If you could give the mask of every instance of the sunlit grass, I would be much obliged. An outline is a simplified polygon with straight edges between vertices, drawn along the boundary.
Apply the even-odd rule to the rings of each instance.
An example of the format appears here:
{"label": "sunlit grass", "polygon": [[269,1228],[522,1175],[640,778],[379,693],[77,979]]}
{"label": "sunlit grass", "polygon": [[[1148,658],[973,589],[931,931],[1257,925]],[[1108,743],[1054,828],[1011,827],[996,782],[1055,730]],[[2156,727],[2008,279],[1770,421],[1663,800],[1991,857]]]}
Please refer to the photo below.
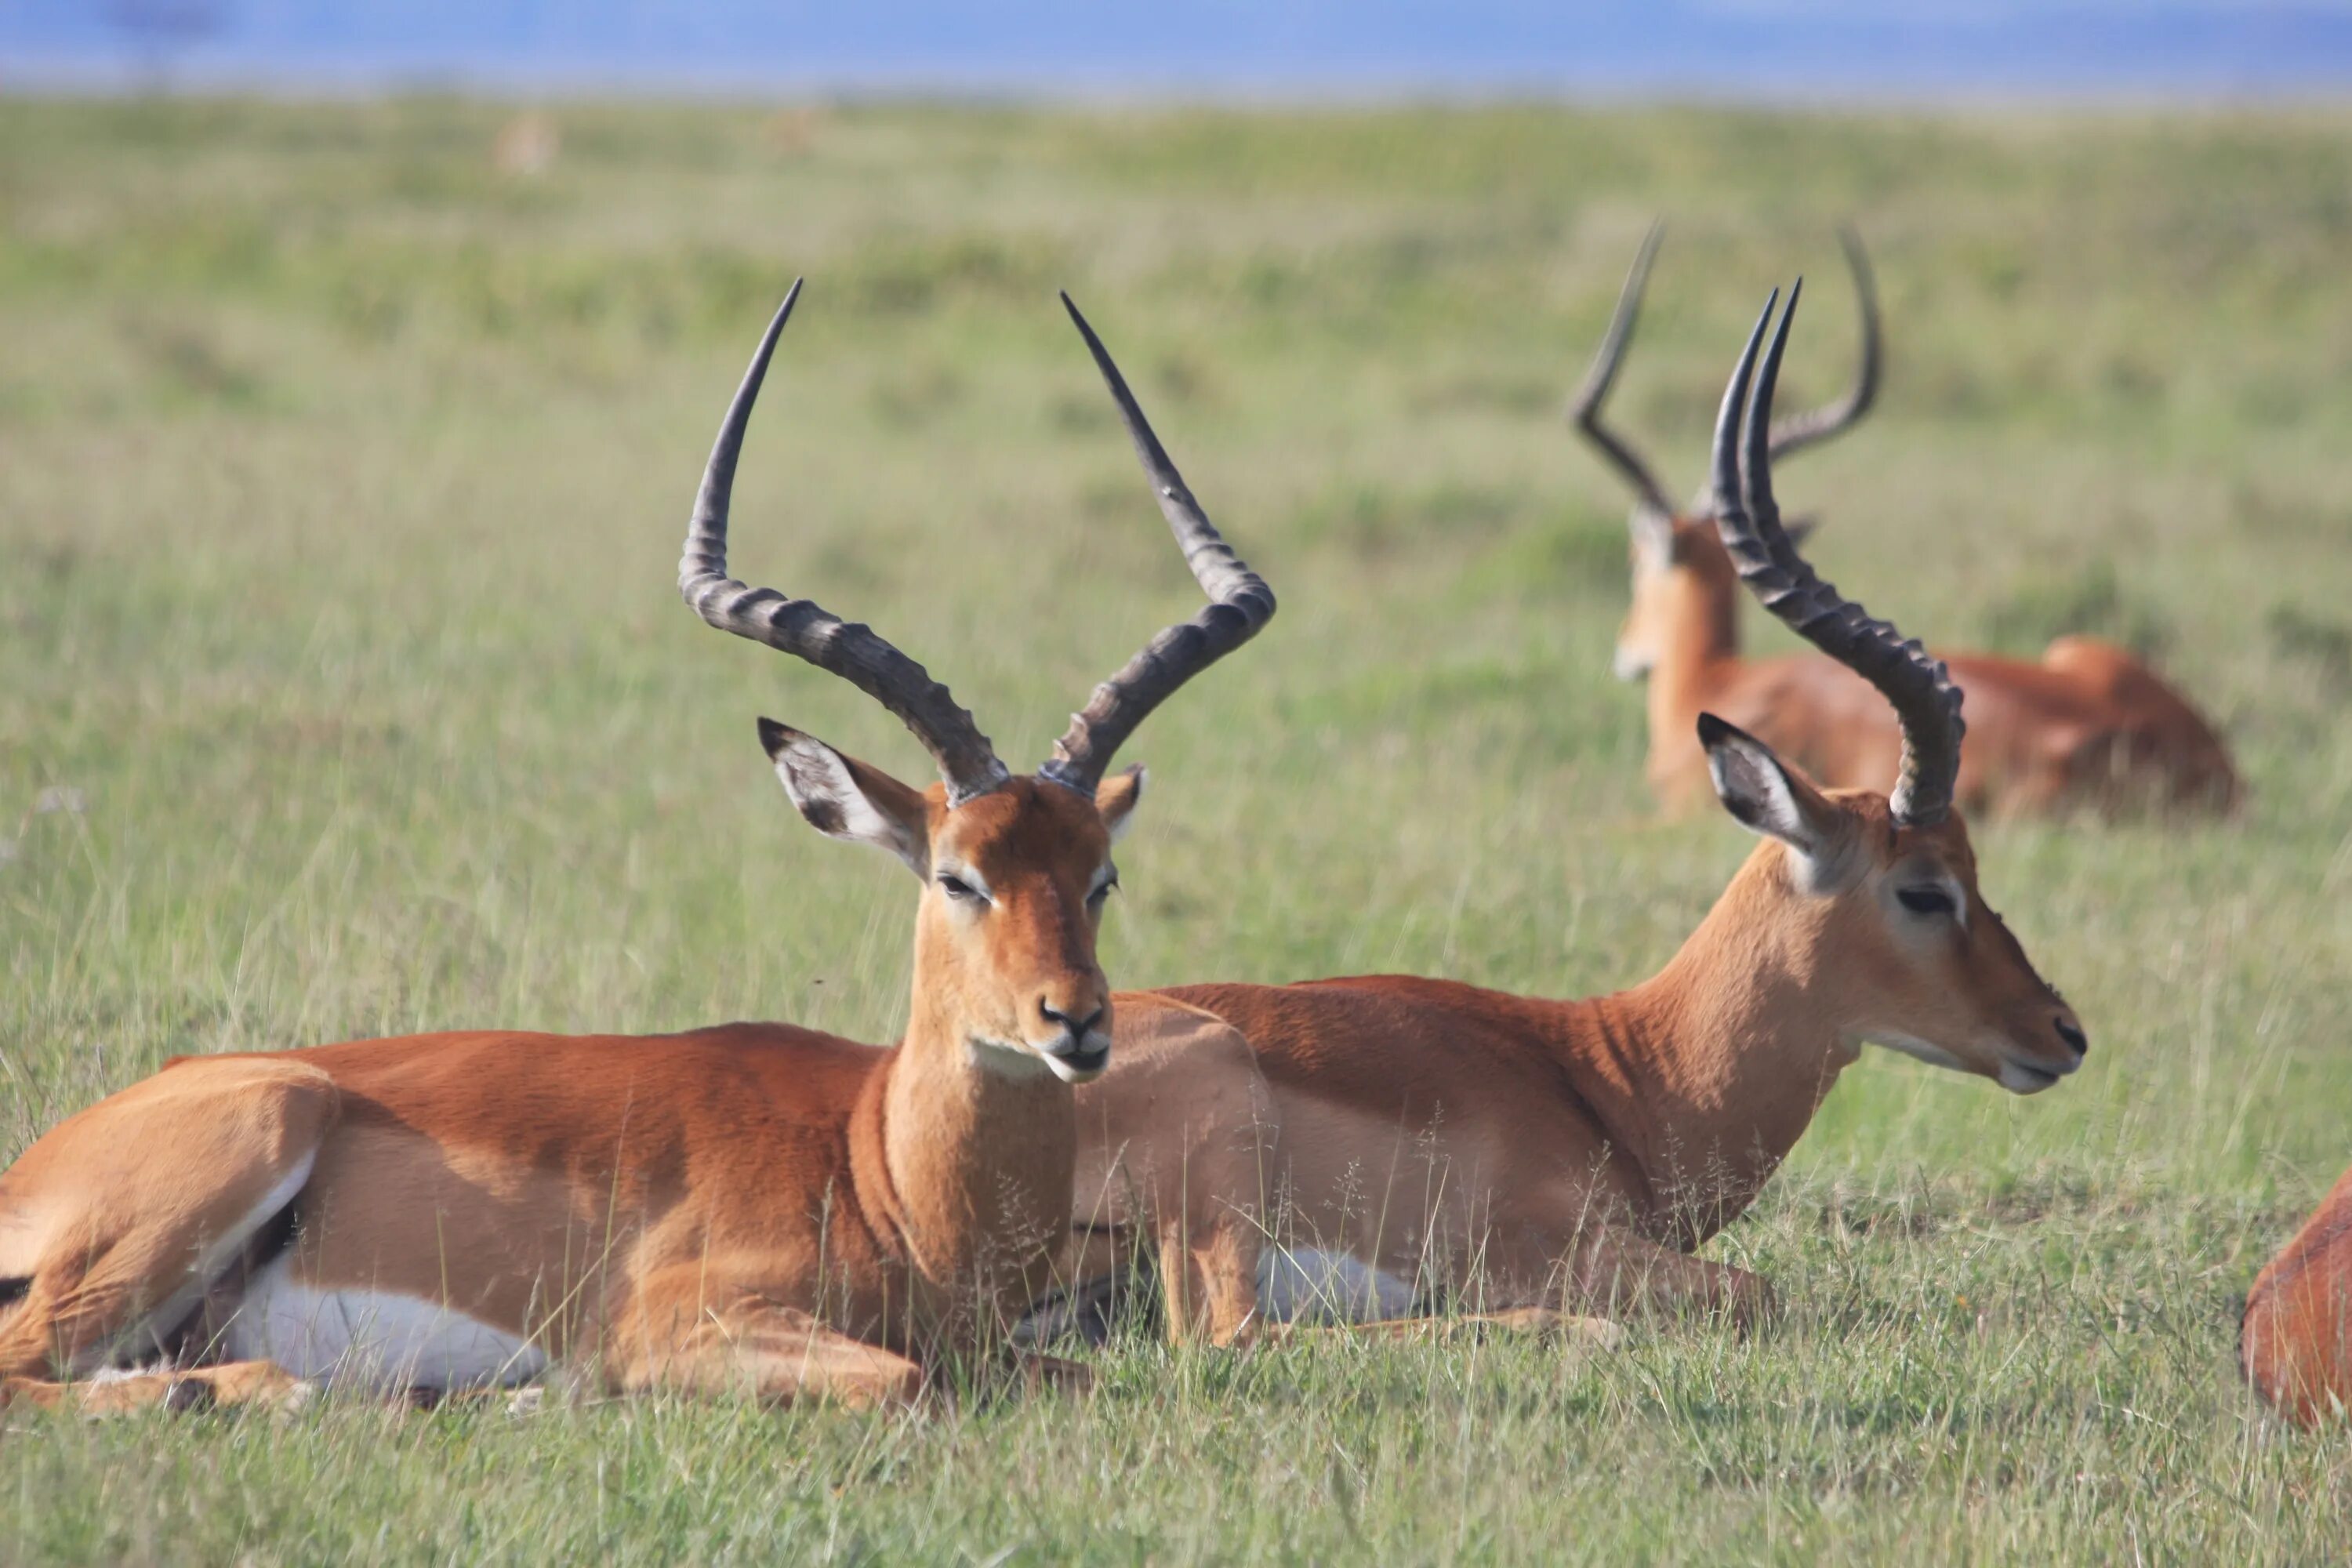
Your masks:
{"label": "sunlit grass", "polygon": [[2352,739],[2342,721],[2352,636],[2352,123],[2339,117],[1800,119],[1683,113],[561,109],[563,156],[537,181],[492,171],[499,108],[436,100],[300,107],[0,101],[0,1153],[169,1056],[469,1024],[650,1029],[770,1016],[886,1039],[903,1016],[908,890],[897,867],[812,836],[772,783],[751,721],[768,711],[912,776],[920,757],[887,717],[834,680],[696,626],[671,586],[692,481],[743,356],[792,276],[812,279],[756,419],[738,500],[739,569],[873,621],[949,679],[1013,761],[1034,763],[1090,683],[1194,601],[1054,288],[1086,303],[1202,499],[1283,600],[1269,633],[1153,717],[1132,748],[1155,772],[1104,950],[1120,984],[1407,969],[1565,995],[1646,974],[1697,921],[1748,842],[1726,820],[1654,821],[1640,784],[1640,700],[1605,677],[1623,592],[1622,500],[1556,416],[1651,215],[1675,220],[1620,407],[1680,488],[1696,482],[1711,404],[1766,288],[1811,270],[1789,398],[1828,396],[1853,342],[1831,224],[1856,217],[1877,257],[1894,356],[1882,412],[1783,479],[1839,583],[1931,639],[2022,650],[2076,618],[2145,644],[2226,723],[2255,795],[2229,827],[1982,826],[1984,886],[2092,1029],[2088,1069],[2033,1101],[1876,1057],[1846,1079],[1762,1205],[1709,1250],[1771,1275],[1792,1313],[1767,1340],[1646,1331],[1609,1358],[1513,1345],[1202,1354],[1118,1345],[1095,1394],[894,1418],[668,1404],[404,1416],[335,1403],[285,1425],[217,1417],[92,1426],[13,1415],[0,1439],[0,1556],[108,1560],[1453,1560],[2326,1559],[2352,1531],[2352,1449],[2274,1428],[2233,1383],[2235,1305],[2256,1266],[2348,1158]]}

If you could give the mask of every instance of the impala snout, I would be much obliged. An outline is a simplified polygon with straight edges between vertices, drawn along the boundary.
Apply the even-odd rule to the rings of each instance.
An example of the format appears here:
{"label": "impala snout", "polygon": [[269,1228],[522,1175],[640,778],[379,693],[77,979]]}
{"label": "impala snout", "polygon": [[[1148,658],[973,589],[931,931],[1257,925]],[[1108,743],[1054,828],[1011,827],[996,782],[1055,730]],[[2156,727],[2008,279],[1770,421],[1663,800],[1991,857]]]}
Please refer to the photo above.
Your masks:
{"label": "impala snout", "polygon": [[2063,1078],[2077,1070],[2088,1053],[2088,1037],[2071,1010],[2061,1006],[2048,1017],[2046,1029],[2027,1047],[2014,1046],[2001,1052],[1996,1078],[2001,1086],[2018,1094],[2034,1094],[2053,1086]]}
{"label": "impala snout", "polygon": [[1106,1068],[1111,1044],[1108,998],[1098,991],[1088,994],[1083,1001],[1040,996],[1036,1003],[1039,1030],[1027,1043],[1058,1078],[1072,1084],[1092,1080]]}

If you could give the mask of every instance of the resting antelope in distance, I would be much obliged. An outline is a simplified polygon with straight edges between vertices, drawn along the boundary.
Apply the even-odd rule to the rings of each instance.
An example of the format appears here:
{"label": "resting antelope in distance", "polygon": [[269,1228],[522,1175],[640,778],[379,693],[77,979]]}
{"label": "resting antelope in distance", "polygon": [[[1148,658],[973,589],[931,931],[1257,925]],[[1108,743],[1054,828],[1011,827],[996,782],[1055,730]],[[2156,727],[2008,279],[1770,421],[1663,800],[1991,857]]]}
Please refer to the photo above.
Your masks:
{"label": "resting antelope in distance", "polygon": [[1796,296],[1756,370],[1777,291],[1738,362],[1715,429],[1715,522],[1740,576],[1766,606],[1876,692],[1895,716],[1902,742],[1893,795],[1822,787],[1765,743],[1710,713],[1695,721],[1718,798],[1734,818],[1763,838],[1682,950],[1647,982],[1598,999],[1556,1002],[1423,977],[1378,975],[1280,985],[1200,984],[1122,1000],[1117,1063],[1080,1093],[1076,1224],[1087,1237],[1077,1300],[1120,1272],[1123,1243],[1151,1239],[1172,1332],[1227,1343],[1322,1304],[1353,1320],[1391,1319],[1448,1302],[1528,1327],[1558,1321],[1557,1313],[1699,1309],[1751,1322],[1770,1301],[1756,1276],[1688,1255],[1750,1204],[1865,1042],[2034,1094],[2078,1069],[2088,1047],[2081,1024],[1983,899],[1968,833],[1951,799],[1961,760],[1960,693],[1939,665],[1816,575],[1783,528],[1771,489],[1769,420]]}
{"label": "resting antelope in distance", "polygon": [[[1668,809],[1683,809],[1705,795],[1710,764],[1696,738],[1696,715],[1710,710],[1766,740],[1827,785],[1857,786],[1889,776],[1900,739],[1865,681],[1836,660],[1810,654],[1751,659],[1740,655],[1738,573],[1705,510],[1679,510],[1633,444],[1604,424],[1601,410],[1628,349],[1663,226],[1654,226],[1636,258],[1593,365],[1570,405],[1571,422],[1635,493],[1631,517],[1632,604],[1617,641],[1613,668],[1620,679],[1647,681],[1648,779]],[[1955,791],[1968,807],[2010,813],[2053,810],[2082,803],[2115,809],[2147,805],[2230,810],[2239,787],[2226,748],[2197,710],[2126,648],[2091,637],[2065,636],[2052,642],[2038,663],[1983,655],[1948,655],[1948,668],[1969,695],[1973,742]],[[1861,307],[1861,361],[1854,386],[1836,404],[1774,424],[1768,443],[1775,459],[1851,429],[1875,403],[1883,356],[1877,300],[1866,256],[1856,234],[1841,233]],[[1810,525],[1791,519],[1787,531],[1801,542]]]}
{"label": "resting antelope in distance", "polygon": [[1074,305],[1064,300],[1114,397],[1181,550],[1211,603],[1192,620],[1164,630],[1097,690],[1034,776],[1013,776],[947,689],[871,628],[727,574],[728,502],[745,426],[798,283],[770,324],[718,434],[688,531],[678,586],[705,621],[840,675],[897,715],[932,755],[941,781],[919,790],[772,720],[760,731],[790,800],[819,832],[889,850],[919,879],[909,1024],[897,1046],[880,1049],[786,1025],[739,1023],[667,1036],[617,1037],[472,1031],[178,1060],[50,1130],[0,1180],[0,1395],[61,1404],[78,1379],[159,1361],[166,1367],[88,1386],[85,1407],[279,1397],[324,1378],[389,1390],[432,1391],[520,1383],[553,1363],[580,1363],[614,1391],[744,1389],[772,1399],[815,1393],[856,1401],[909,1397],[940,1360],[971,1352],[1041,1289],[1067,1237],[1075,1152],[1072,1086],[1101,1072],[1111,1048],[1112,1000],[1095,952],[1099,912],[1117,878],[1110,847],[1142,793],[1139,768],[1105,778],[1109,760],[1142,719],[1193,675],[1253,636],[1274,612],[1273,595],[1221,539],[1160,447],[1110,357]]}
{"label": "resting antelope in distance", "polygon": [[2242,1370],[2262,1396],[2297,1424],[2309,1426],[2352,1410],[2352,1171],[2347,1171],[2296,1234],[2260,1272],[2250,1293],[2242,1316],[2240,1350]]}

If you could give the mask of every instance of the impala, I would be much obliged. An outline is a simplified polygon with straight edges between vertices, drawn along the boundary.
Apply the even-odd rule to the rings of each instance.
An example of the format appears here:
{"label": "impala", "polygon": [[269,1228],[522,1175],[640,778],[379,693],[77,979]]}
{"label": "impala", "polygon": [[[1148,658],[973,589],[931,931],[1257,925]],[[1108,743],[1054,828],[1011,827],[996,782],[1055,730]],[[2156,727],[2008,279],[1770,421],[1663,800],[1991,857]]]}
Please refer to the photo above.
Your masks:
{"label": "impala", "polygon": [[761,720],[761,738],[793,805],[820,833],[888,849],[919,879],[909,1020],[902,1041],[881,1049],[783,1025],[743,1023],[643,1038],[457,1032],[268,1053],[184,1058],[56,1126],[0,1177],[0,1371],[7,1395],[92,1407],[281,1397],[322,1378],[408,1392],[509,1384],[569,1362],[614,1390],[741,1388],[766,1397],[903,1398],[1036,1292],[1066,1236],[1076,1141],[1070,1087],[1100,1072],[1111,1047],[1111,998],[1096,957],[1097,921],[1116,877],[1110,845],[1140,797],[1140,770],[1104,777],[1109,759],[1144,717],[1192,676],[1254,635],[1275,609],[1271,593],[1221,540],[1155,437],[1107,351],[1066,296],[1209,607],[1160,635],[1098,689],[1034,776],[1013,776],[946,688],[870,628],[727,574],[728,502],[745,426],[798,284],[771,322],[719,430],[688,527],[679,589],[705,621],[840,675],[897,715],[930,752],[941,782],[919,790],[785,725]]}
{"label": "impala", "polygon": [[1322,1308],[1360,1321],[1448,1302],[1528,1327],[1556,1322],[1562,1307],[1600,1313],[1687,1307],[1752,1321],[1770,1300],[1759,1278],[1688,1254],[1750,1204],[1865,1041],[2033,1094],[2077,1069],[2088,1047],[2081,1025],[1983,899],[1967,829],[1951,802],[1961,757],[1960,693],[1941,667],[1814,574],[1783,528],[1771,490],[1769,419],[1796,296],[1756,370],[1771,303],[1746,345],[1720,409],[1714,447],[1715,522],[1741,577],[1769,608],[1879,694],[1896,716],[1902,743],[1893,795],[1822,788],[1763,742],[1712,714],[1695,721],[1721,805],[1762,840],[1680,952],[1647,982],[1591,1001],[1545,1001],[1437,979],[1381,975],[1282,985],[1203,984],[1121,1000],[1118,1065],[1078,1095],[1080,1144],[1075,1218],[1086,1238],[1070,1300],[1097,1290],[1149,1238],[1174,1331],[1223,1343]]}
{"label": "impala", "polygon": [[2352,1171],[2347,1171],[2293,1239],[2262,1269],[2250,1293],[2242,1319],[2240,1351],[2242,1369],[2261,1394],[2297,1424],[2311,1426],[2352,1409]]}
{"label": "impala", "polygon": [[[1622,679],[1647,679],[1648,778],[1666,805],[1678,809],[1704,796],[1710,762],[1696,738],[1696,715],[1709,710],[1759,734],[1827,785],[1850,786],[1887,776],[1900,746],[1897,732],[1864,680],[1836,660],[1810,655],[1744,659],[1738,640],[1739,575],[1708,515],[1678,510],[1634,446],[1603,423],[1602,405],[1622,364],[1662,230],[1654,226],[1637,256],[1592,368],[1570,405],[1573,424],[1635,492],[1631,530],[1632,605],[1616,646],[1614,670]],[[1981,655],[1951,655],[1948,668],[1970,697],[1972,742],[1955,790],[1963,805],[2006,813],[2050,810],[2082,802],[2113,809],[2150,803],[2229,810],[2239,793],[2228,751],[2196,709],[2125,648],[2093,637],[2065,636],[2052,642],[2038,663]],[[1856,384],[1838,404],[1774,424],[1767,441],[1774,459],[1850,429],[1874,403],[1882,357],[1876,294],[1858,237],[1841,235],[1861,305],[1861,362]],[[1801,542],[1807,525],[1792,519],[1788,531]]]}

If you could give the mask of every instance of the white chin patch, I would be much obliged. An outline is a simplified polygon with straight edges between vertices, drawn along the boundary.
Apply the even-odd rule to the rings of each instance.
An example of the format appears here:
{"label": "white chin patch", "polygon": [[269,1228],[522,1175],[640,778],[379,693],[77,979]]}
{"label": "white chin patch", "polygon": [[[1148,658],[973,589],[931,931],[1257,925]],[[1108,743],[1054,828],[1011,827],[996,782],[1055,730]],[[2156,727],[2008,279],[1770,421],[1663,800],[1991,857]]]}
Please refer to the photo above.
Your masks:
{"label": "white chin patch", "polygon": [[2018,1063],[2003,1061],[1997,1080],[2004,1088],[2021,1096],[2038,1093],[2053,1086],[2058,1080],[2058,1074],[2030,1068]]}
{"label": "white chin patch", "polygon": [[1067,1084],[1081,1084],[1100,1076],[1108,1062],[1110,1037],[1097,1031],[1086,1037],[1087,1051],[1070,1056],[1056,1055],[1030,1046],[1009,1044],[998,1040],[975,1038],[971,1043],[975,1063],[982,1068],[1012,1079],[1032,1079],[1050,1075]]}
{"label": "white chin patch", "polygon": [[1052,1072],[1065,1083],[1074,1085],[1087,1083],[1099,1077],[1108,1065],[1110,1041],[1098,1034],[1087,1036],[1085,1043],[1087,1048],[1084,1054],[1071,1057],[1045,1056],[1041,1058]]}
{"label": "white chin patch", "polygon": [[[1872,1042],[1884,1047],[1913,1058],[1932,1066],[1956,1071],[1970,1070],[1960,1059],[1941,1047],[1907,1036],[1888,1034],[1873,1037]],[[2006,1086],[2008,1080],[2005,1076],[2002,1080]]]}
{"label": "white chin patch", "polygon": [[1050,1063],[1038,1053],[1025,1047],[992,1039],[975,1038],[970,1042],[974,1064],[982,1069],[1008,1079],[1024,1079],[1042,1077],[1053,1070]]}

